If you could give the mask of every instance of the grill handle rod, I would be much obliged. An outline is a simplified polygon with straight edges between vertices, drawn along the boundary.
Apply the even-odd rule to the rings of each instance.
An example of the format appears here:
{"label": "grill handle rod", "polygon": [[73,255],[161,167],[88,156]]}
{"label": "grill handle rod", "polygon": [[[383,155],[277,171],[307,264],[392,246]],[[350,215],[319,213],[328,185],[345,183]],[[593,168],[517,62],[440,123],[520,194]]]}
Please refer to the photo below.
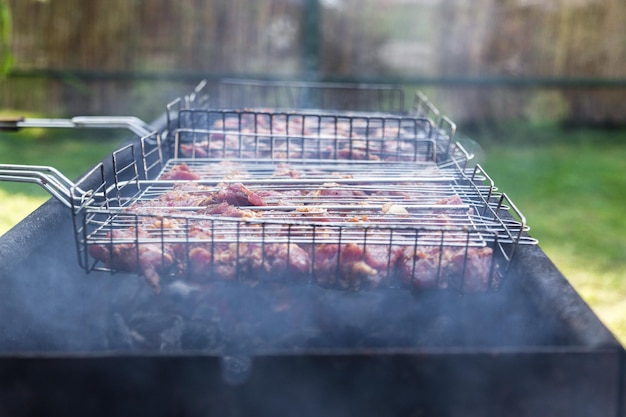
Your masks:
{"label": "grill handle rod", "polygon": [[[75,208],[88,202],[97,194],[92,190],[88,191],[84,191],[55,168],[47,166],[23,165],[0,164],[0,181],[13,182],[31,183],[40,185],[54,197],[66,206],[70,208]],[[96,170],[100,166],[96,166],[92,172]]]}
{"label": "grill handle rod", "polygon": [[0,119],[0,131],[18,131],[23,128],[37,127],[44,128],[105,128],[109,129],[124,128],[129,130],[139,137],[144,137],[149,135],[155,131],[152,127],[137,117],[129,116],[77,116],[69,119],[27,118],[22,117],[8,118]]}

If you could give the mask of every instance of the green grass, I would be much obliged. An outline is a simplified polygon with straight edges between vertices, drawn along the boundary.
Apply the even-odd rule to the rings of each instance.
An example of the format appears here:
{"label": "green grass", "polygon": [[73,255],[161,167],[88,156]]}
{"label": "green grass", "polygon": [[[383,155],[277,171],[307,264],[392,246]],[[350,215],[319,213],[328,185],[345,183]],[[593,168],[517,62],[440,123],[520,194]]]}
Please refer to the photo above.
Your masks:
{"label": "green grass", "polygon": [[606,131],[580,130],[567,132],[550,129],[531,129],[507,139],[514,144],[501,144],[493,136],[485,145],[485,159],[482,164],[500,189],[506,192],[526,216],[533,236],[538,238],[543,249],[603,321],[622,342],[626,343],[626,186],[626,130]]}

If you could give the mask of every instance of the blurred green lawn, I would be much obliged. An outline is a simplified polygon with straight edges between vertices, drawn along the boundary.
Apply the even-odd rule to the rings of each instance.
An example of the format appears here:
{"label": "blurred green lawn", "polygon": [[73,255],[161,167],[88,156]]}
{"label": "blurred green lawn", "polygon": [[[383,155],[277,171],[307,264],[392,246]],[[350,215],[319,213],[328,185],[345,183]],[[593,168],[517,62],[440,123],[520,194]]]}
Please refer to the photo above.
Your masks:
{"label": "blurred green lawn", "polygon": [[[538,238],[543,249],[605,323],[622,342],[626,342],[626,129],[609,131],[579,129],[568,131],[555,128],[521,126],[515,129],[509,126],[504,129],[493,128],[470,133],[481,145],[484,154],[481,163],[500,189],[505,192],[527,217],[533,237]],[[117,147],[129,134],[125,132],[89,132],[81,130],[57,131],[40,131],[31,129],[20,134],[0,134],[0,163],[52,165],[73,180]],[[44,190],[35,185],[0,183],[0,235],[50,197]]]}
{"label": "blurred green lawn", "polygon": [[483,165],[498,187],[507,194],[524,214],[531,228],[530,234],[539,239],[542,248],[604,322],[622,342],[626,344],[626,129],[605,131],[581,129],[567,131],[550,128],[519,129],[513,134],[510,129],[501,133],[485,134]]}

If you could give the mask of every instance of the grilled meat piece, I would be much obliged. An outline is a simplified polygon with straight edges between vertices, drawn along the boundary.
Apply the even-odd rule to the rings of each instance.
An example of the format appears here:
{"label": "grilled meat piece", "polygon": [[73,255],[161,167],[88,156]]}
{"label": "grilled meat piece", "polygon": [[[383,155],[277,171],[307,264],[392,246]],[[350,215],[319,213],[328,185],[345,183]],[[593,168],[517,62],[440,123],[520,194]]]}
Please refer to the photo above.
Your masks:
{"label": "grilled meat piece", "polygon": [[366,197],[367,195],[364,191],[347,186],[334,183],[325,183],[319,188],[309,193],[309,196],[316,197],[336,198],[357,197]]}
{"label": "grilled meat piece", "polygon": [[182,245],[177,248],[177,254],[187,261],[182,263],[177,275],[182,278],[197,282],[208,282],[212,280],[227,280],[242,279],[249,282],[260,281],[283,281],[288,278],[292,282],[303,280],[309,272],[311,262],[308,254],[297,245],[284,243],[254,244],[231,244],[195,245],[189,248],[187,257],[184,253],[186,249]]}
{"label": "grilled meat piece", "polygon": [[241,209],[230,204],[225,201],[218,204],[211,205],[197,212],[199,214],[204,214],[213,216],[217,216],[235,218],[253,218],[258,216],[258,214],[250,210]]}
{"label": "grilled meat piece", "polygon": [[452,288],[468,292],[476,292],[488,290],[494,284],[490,281],[494,279],[492,267],[493,257],[493,250],[488,247],[452,247],[448,246],[436,247],[430,247],[404,248],[404,253],[400,260],[398,270],[400,280],[406,286],[418,290],[422,290],[442,288]]}
{"label": "grilled meat piece", "polygon": [[162,214],[170,213],[171,209],[183,207],[198,207],[211,196],[214,194],[214,188],[194,183],[177,183],[170,189],[154,198],[137,201],[132,205],[125,208],[125,211],[131,213]]}
{"label": "grilled meat piece", "polygon": [[472,247],[459,250],[452,258],[452,267],[450,273],[454,287],[465,292],[480,292],[495,287],[494,279],[496,279],[493,255],[493,249],[486,247],[479,248]]}
{"label": "grilled meat piece", "polygon": [[343,245],[331,244],[321,244],[315,246],[315,252],[313,270],[317,283],[323,286],[336,287],[353,290],[364,288],[374,288],[389,285],[395,273],[395,265],[401,254],[401,248],[387,245],[369,245],[364,247],[351,242]]}
{"label": "grilled meat piece", "polygon": [[206,199],[199,203],[199,205],[208,205],[225,202],[231,205],[240,206],[266,206],[267,204],[263,199],[263,198],[240,183],[232,183],[224,186],[217,191],[213,193]]}
{"label": "grilled meat piece", "polygon": [[442,258],[442,253],[438,247],[408,247],[403,250],[403,255],[399,263],[398,271],[401,282],[407,287],[419,290],[433,289],[439,286],[440,269]]}
{"label": "grilled meat piece", "polygon": [[170,170],[161,176],[160,180],[196,180],[201,179],[199,175],[191,171],[188,165],[184,163],[176,165]]}
{"label": "grilled meat piece", "polygon": [[[111,243],[95,244],[89,246],[89,252],[92,257],[101,261],[109,268],[119,271],[139,273],[144,276],[146,280],[155,293],[160,293],[160,275],[167,274],[174,262],[174,257],[169,246],[156,243],[144,243],[140,240],[152,237],[147,231],[132,228],[124,230],[114,230],[108,233],[106,238],[111,240]],[[118,243],[127,239],[128,243]]]}
{"label": "grilled meat piece", "polygon": [[311,264],[309,254],[295,244],[279,243],[271,243],[267,244],[249,244],[244,246],[243,254],[240,250],[240,257],[239,262],[241,266],[240,270],[243,277],[251,277],[250,280],[271,281],[283,281],[288,278],[290,282],[303,281],[309,272]]}

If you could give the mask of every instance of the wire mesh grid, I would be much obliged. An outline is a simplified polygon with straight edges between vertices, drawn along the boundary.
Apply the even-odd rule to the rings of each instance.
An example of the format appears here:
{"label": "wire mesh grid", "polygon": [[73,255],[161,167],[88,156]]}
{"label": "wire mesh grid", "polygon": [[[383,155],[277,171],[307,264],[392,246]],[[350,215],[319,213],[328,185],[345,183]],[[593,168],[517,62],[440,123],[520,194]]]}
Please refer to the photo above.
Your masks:
{"label": "wire mesh grid", "polygon": [[326,286],[352,289],[368,287],[454,288],[462,290],[484,290],[497,287],[512,255],[511,249],[521,242],[530,243],[522,235],[527,230],[523,216],[515,209],[516,219],[508,215],[512,207],[505,195],[498,193],[491,180],[479,166],[469,171],[460,165],[441,167],[432,161],[388,163],[384,161],[327,159],[304,160],[180,158],[166,161],[154,180],[138,180],[134,170],[127,168],[118,176],[106,209],[87,210],[90,216],[85,228],[83,252],[97,259],[92,269],[137,272],[149,277],[156,289],[161,279],[186,279],[197,283],[220,279],[229,280],[319,283]]}

